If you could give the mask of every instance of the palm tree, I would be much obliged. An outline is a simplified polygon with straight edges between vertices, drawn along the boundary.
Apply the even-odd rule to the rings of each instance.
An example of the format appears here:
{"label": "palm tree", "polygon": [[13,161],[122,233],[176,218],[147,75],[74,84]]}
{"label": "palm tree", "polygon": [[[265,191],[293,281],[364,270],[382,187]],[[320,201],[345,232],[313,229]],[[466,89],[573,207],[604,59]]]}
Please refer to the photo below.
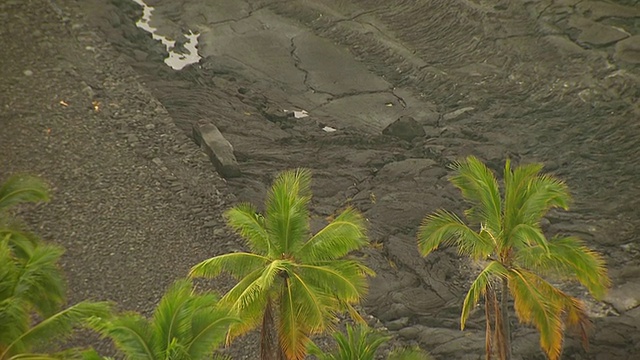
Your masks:
{"label": "palm tree", "polygon": [[193,267],[190,276],[213,278],[225,271],[240,281],[220,300],[239,314],[243,322],[230,328],[229,339],[244,333],[261,325],[261,358],[266,360],[274,358],[274,354],[281,359],[304,359],[310,335],[325,331],[335,323],[337,313],[347,311],[357,320],[362,320],[352,305],[360,301],[367,291],[367,276],[374,272],[355,259],[343,259],[347,254],[368,244],[365,234],[365,220],[355,209],[348,208],[335,217],[328,225],[314,235],[310,235],[308,206],[311,199],[310,183],[311,177],[309,170],[299,169],[280,173],[267,196],[264,215],[260,215],[252,204],[238,205],[225,213],[228,225],[244,238],[250,251],[225,254],[208,259]]}
{"label": "palm tree", "polygon": [[49,191],[47,185],[40,179],[36,177],[28,175],[13,175],[6,180],[0,187],[0,239],[7,239],[15,255],[21,257],[27,257],[30,248],[40,241],[36,236],[25,230],[23,225],[9,213],[10,209],[17,205],[25,203],[45,202],[49,200]]}
{"label": "palm tree", "polygon": [[70,358],[80,353],[76,351],[70,351],[49,355],[38,352],[71,335],[74,329],[90,317],[97,316],[109,316],[109,305],[105,303],[82,302],[58,312],[64,299],[64,286],[57,262],[63,251],[59,247],[42,244],[26,248],[29,252],[19,257],[15,256],[9,244],[9,234],[0,240],[0,360],[27,359],[49,359]]}
{"label": "palm tree", "polygon": [[510,160],[506,161],[502,193],[493,173],[476,157],[469,157],[464,161],[452,165],[455,175],[450,179],[472,207],[464,212],[474,228],[466,224],[454,213],[442,209],[425,218],[418,232],[418,246],[422,255],[426,256],[441,245],[455,245],[461,254],[482,262],[484,268],[472,284],[464,300],[461,317],[462,330],[471,310],[483,296],[485,304],[487,359],[491,356],[494,341],[500,358],[509,360],[511,353],[508,302],[510,295],[514,300],[515,313],[521,322],[534,325],[539,330],[541,347],[551,360],[559,359],[561,352],[565,325],[577,327],[585,342],[588,317],[582,302],[562,291],[546,280],[550,276],[579,281],[594,297],[601,299],[610,283],[602,257],[585,246],[577,237],[557,236],[547,240],[540,226],[540,220],[552,208],[568,209],[570,197],[567,187],[563,182],[541,172],[542,164],[522,165],[512,171]]}
{"label": "palm tree", "polygon": [[[337,344],[337,350],[327,353],[323,352],[318,346],[311,342],[308,347],[310,353],[320,360],[374,360],[376,352],[381,345],[391,339],[391,336],[384,334],[365,325],[360,324],[359,326],[346,325],[346,335],[340,332],[333,333],[333,337]],[[401,349],[396,349],[389,354],[388,360],[429,360],[431,359],[427,353],[417,348],[403,348]]]}
{"label": "palm tree", "polygon": [[[111,338],[118,349],[124,353],[127,359],[138,360],[191,360],[210,359],[213,352],[224,340],[230,325],[238,321],[235,317],[231,316],[228,309],[218,306],[218,297],[214,292],[195,293],[191,282],[187,280],[179,280],[163,296],[150,321],[136,313],[127,313],[108,319],[95,318],[93,322],[93,327],[106,337]],[[100,359],[94,356],[90,359]]]}

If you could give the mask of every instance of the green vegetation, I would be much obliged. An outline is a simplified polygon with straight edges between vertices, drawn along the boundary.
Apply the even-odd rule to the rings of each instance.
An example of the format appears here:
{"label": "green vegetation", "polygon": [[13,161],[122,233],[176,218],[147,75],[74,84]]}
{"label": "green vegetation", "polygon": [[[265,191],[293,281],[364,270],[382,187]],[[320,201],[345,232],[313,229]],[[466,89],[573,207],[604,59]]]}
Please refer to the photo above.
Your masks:
{"label": "green vegetation", "polygon": [[23,359],[51,359],[80,357],[80,350],[73,349],[50,354],[42,353],[46,350],[51,350],[51,345],[71,335],[74,329],[93,316],[109,316],[109,303],[82,302],[62,310],[65,298],[65,284],[58,263],[63,251],[60,247],[42,243],[35,235],[28,232],[9,212],[13,206],[28,202],[46,201],[49,197],[46,185],[36,177],[14,176],[7,180],[0,188],[0,360]]}
{"label": "green vegetation", "polygon": [[[311,336],[335,330],[339,314],[348,312],[355,321],[363,322],[355,308],[368,290],[367,276],[374,276],[373,271],[348,254],[369,245],[363,216],[353,208],[345,209],[314,235],[310,229],[311,174],[308,170],[299,169],[280,173],[267,196],[263,215],[251,204],[240,204],[225,213],[228,225],[245,240],[249,251],[219,255],[195,265],[188,276],[213,278],[227,272],[239,282],[220,299],[214,292],[195,293],[191,279],[178,280],[163,297],[150,320],[137,313],[112,314],[108,302],[82,302],[64,309],[65,284],[58,262],[64,251],[61,247],[44,243],[11,214],[11,209],[18,204],[48,201],[49,194],[46,184],[32,176],[13,176],[0,186],[0,360],[37,359],[103,359],[93,350],[72,349],[51,353],[53,344],[59,344],[79,326],[89,327],[110,339],[127,359],[168,360],[229,359],[214,353],[221,344],[258,327],[261,331],[261,359],[300,360],[310,354],[321,360],[374,360],[377,349],[391,337],[363,325],[347,326],[345,334],[337,332],[332,335],[338,346],[327,354],[310,341]],[[543,173],[541,164],[523,165],[512,170],[510,161],[506,162],[502,189],[493,173],[478,159],[470,157],[453,165],[454,174],[450,180],[472,206],[464,212],[468,224],[452,212],[440,210],[426,217],[418,231],[418,245],[421,255],[426,256],[441,246],[453,246],[484,268],[473,282],[464,300],[460,319],[463,330],[472,308],[483,300],[485,313],[487,359],[496,353],[500,359],[511,359],[511,339],[508,302],[513,299],[514,311],[521,322],[534,325],[539,330],[541,347],[550,360],[560,359],[565,327],[577,327],[586,343],[587,313],[581,301],[555,287],[547,279],[578,280],[595,298],[602,298],[610,284],[602,257],[574,237],[558,236],[548,239],[541,229],[540,220],[553,208],[569,209],[570,196],[565,183]],[[393,350],[388,360],[430,360],[429,354],[417,348]]]}
{"label": "green vegetation", "polygon": [[217,305],[218,299],[217,295],[211,292],[196,294],[193,289],[191,282],[187,280],[180,280],[173,285],[162,298],[153,315],[152,319],[148,320],[136,313],[127,313],[108,319],[97,318],[93,320],[93,327],[106,337],[112,338],[116,346],[128,359],[137,360],[198,360],[211,359],[212,353],[224,340],[230,325],[238,321],[235,317],[231,316],[228,309],[222,308]]}
{"label": "green vegetation", "polygon": [[369,241],[365,235],[365,220],[356,210],[348,208],[337,216],[326,227],[310,237],[308,206],[311,198],[310,186],[311,176],[307,169],[282,172],[275,181],[267,197],[264,215],[258,214],[256,207],[250,204],[241,204],[226,212],[227,223],[245,239],[250,251],[220,255],[207,260],[193,267],[190,275],[212,278],[223,272],[229,273],[240,281],[220,300],[239,314],[242,323],[232,326],[229,334],[231,339],[261,325],[261,359],[305,359],[310,335],[321,333],[331,328],[337,320],[336,313],[347,311],[354,318],[361,320],[353,305],[359,302],[367,290],[367,275],[373,275],[372,271],[356,260],[343,258],[348,254],[367,245]]}
{"label": "green vegetation", "polygon": [[[374,360],[376,352],[381,345],[391,339],[391,336],[382,334],[382,333],[367,326],[361,324],[357,326],[347,325],[345,334],[338,332],[332,335],[337,344],[337,349],[329,353],[325,353],[313,343],[308,344],[309,353],[315,356],[320,360],[350,360],[354,359],[363,360]],[[396,349],[389,354],[388,360],[430,360],[431,358],[427,353],[417,348],[412,348],[408,349]]]}
{"label": "green vegetation", "polygon": [[511,355],[511,337],[508,318],[508,296],[513,298],[516,315],[521,322],[534,325],[540,333],[540,346],[551,360],[560,359],[565,326],[577,327],[586,341],[585,329],[589,322],[584,306],[581,301],[565,293],[545,280],[549,276],[578,280],[596,299],[603,296],[609,284],[603,259],[575,237],[557,236],[547,240],[540,226],[540,220],[550,209],[558,207],[567,210],[570,197],[566,184],[550,176],[541,174],[542,164],[523,165],[512,171],[510,161],[506,162],[504,170],[504,186],[502,193],[494,174],[474,156],[467,159],[454,165],[455,175],[450,179],[472,207],[464,212],[472,227],[466,224],[454,213],[442,209],[426,217],[419,230],[418,243],[421,254],[427,256],[441,245],[456,246],[461,254],[480,262],[484,268],[472,284],[464,301],[461,318],[461,327],[463,328],[471,310],[483,296],[485,304],[487,356],[495,349],[501,359],[509,359]]}

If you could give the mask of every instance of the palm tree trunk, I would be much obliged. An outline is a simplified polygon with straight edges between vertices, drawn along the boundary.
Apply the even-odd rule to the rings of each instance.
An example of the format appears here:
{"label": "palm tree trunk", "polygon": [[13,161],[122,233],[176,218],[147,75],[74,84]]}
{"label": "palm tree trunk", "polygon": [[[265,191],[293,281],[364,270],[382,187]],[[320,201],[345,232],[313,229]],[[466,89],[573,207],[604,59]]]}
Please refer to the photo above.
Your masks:
{"label": "palm tree trunk", "polygon": [[268,297],[263,317],[261,332],[261,341],[260,348],[261,360],[271,360],[275,359],[274,348],[275,341],[274,334],[274,323],[273,308],[272,301]]}
{"label": "palm tree trunk", "polygon": [[508,281],[505,277],[502,280],[501,305],[501,313],[502,331],[504,350],[504,360],[510,360],[512,356],[511,341],[511,334],[509,317],[508,308],[508,298],[509,292],[508,285]]}

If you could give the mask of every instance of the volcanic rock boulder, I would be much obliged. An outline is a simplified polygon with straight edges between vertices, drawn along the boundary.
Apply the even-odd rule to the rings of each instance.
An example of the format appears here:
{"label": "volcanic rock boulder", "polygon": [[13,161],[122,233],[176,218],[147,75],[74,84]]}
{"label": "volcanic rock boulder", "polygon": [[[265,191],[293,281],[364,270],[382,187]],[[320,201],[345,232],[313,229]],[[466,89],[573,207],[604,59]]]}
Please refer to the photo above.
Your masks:
{"label": "volcanic rock boulder", "polygon": [[385,135],[390,135],[401,139],[407,141],[411,142],[414,138],[419,137],[425,136],[425,132],[423,128],[413,117],[407,116],[402,116],[386,127],[382,132]]}
{"label": "volcanic rock boulder", "polygon": [[209,157],[219,174],[225,178],[239,177],[241,174],[234,152],[233,147],[225,137],[221,133],[215,125],[208,123],[202,124],[193,124],[193,136],[194,140]]}

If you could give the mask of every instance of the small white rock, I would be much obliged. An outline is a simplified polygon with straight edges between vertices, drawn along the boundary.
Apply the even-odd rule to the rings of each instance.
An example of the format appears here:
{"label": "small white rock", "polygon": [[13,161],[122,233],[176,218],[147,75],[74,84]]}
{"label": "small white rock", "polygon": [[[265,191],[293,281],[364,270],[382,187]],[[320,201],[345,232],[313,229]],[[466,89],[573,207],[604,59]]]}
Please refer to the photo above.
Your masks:
{"label": "small white rock", "polygon": [[33,71],[29,70],[24,70],[23,73],[25,76],[31,76],[33,75]]}

